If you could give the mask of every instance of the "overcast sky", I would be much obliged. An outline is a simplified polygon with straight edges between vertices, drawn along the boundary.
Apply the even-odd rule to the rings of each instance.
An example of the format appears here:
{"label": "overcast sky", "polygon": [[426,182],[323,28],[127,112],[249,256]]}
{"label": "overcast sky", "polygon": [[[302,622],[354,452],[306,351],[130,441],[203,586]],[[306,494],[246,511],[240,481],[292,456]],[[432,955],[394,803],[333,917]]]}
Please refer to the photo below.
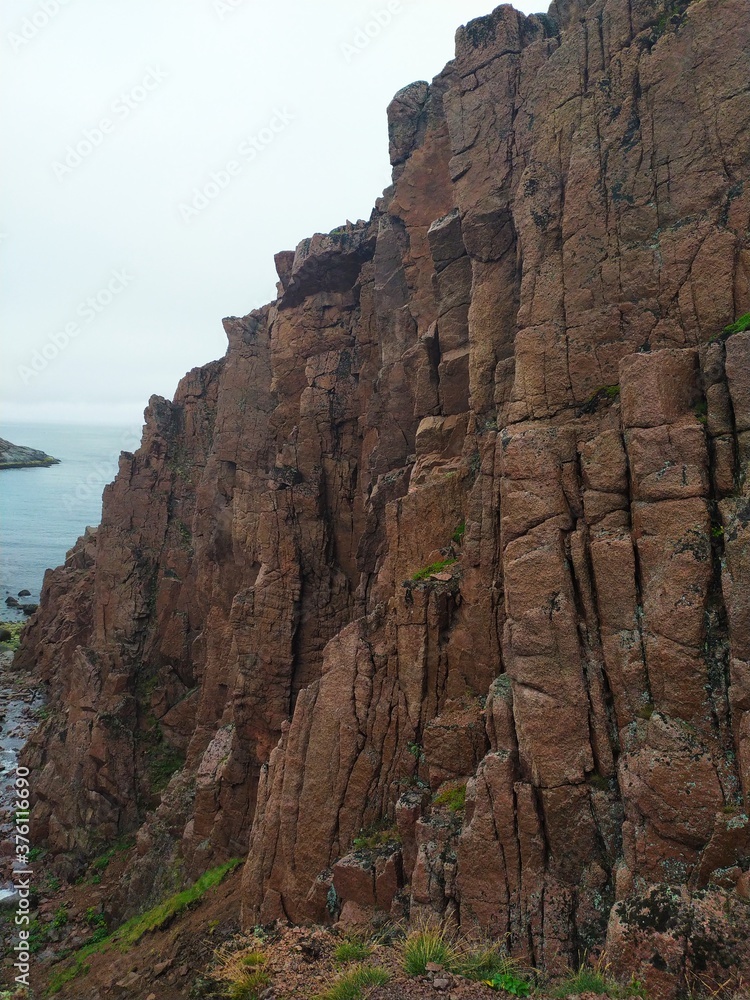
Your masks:
{"label": "overcast sky", "polygon": [[[452,56],[455,28],[493,9],[489,0],[103,0],[4,0],[0,14],[0,129],[4,148],[0,172],[0,421],[137,424],[151,393],[171,396],[185,371],[225,354],[222,316],[246,314],[275,296],[274,252],[294,248],[302,238],[369,215],[375,200],[390,181],[385,108],[396,90],[416,79],[432,79]],[[545,4],[517,3],[527,13]]]}

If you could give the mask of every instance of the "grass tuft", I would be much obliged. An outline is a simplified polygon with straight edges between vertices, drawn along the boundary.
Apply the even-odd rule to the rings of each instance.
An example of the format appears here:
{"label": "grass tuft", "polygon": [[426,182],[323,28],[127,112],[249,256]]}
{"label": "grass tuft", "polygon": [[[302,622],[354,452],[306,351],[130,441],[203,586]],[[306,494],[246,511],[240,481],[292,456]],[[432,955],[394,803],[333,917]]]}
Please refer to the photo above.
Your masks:
{"label": "grass tuft", "polygon": [[489,945],[482,947],[469,947],[458,956],[454,968],[456,972],[465,978],[474,981],[485,981],[494,977],[518,972],[519,966],[518,962],[506,955],[500,947]]}
{"label": "grass tuft", "polygon": [[325,991],[315,996],[314,1000],[362,1000],[367,995],[366,991],[370,988],[385,985],[390,979],[389,973],[384,969],[372,966],[362,965],[341,976]]}
{"label": "grass tuft", "polygon": [[260,996],[271,983],[270,975],[259,969],[250,972],[246,972],[237,979],[229,984],[226,995],[232,1000],[259,1000]]}
{"label": "grass tuft", "polygon": [[426,928],[412,933],[407,938],[403,946],[403,966],[408,975],[417,976],[426,974],[428,963],[433,963],[448,969],[454,967],[456,960],[455,950],[444,929],[438,928]]}
{"label": "grass tuft", "polygon": [[608,975],[608,966],[603,956],[593,967],[584,965],[557,984],[550,996],[556,998],[565,998],[572,994],[588,993],[615,998],[646,998],[647,994],[642,984],[633,977],[626,987],[620,985]]}
{"label": "grass tuft", "polygon": [[334,954],[334,959],[337,963],[342,964],[353,962],[361,962],[368,958],[372,952],[372,948],[368,943],[357,938],[349,938],[336,947]]}

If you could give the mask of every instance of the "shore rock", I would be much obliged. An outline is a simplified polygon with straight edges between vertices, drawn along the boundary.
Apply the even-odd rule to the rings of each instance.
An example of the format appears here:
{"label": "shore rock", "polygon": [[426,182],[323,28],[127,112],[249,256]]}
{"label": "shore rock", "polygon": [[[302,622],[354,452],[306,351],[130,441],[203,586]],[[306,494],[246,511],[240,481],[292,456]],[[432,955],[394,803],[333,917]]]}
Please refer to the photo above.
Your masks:
{"label": "shore rock", "polygon": [[46,467],[60,463],[59,459],[54,458],[41,451],[21,446],[17,446],[6,440],[0,438],[0,470],[40,467]]}

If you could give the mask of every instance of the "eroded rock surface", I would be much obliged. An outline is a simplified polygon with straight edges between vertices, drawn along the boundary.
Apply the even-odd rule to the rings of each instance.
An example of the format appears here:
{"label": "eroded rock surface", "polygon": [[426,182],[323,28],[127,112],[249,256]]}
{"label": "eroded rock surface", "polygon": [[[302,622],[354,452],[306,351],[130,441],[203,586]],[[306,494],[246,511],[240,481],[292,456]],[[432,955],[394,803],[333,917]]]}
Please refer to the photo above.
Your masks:
{"label": "eroded rock surface", "polygon": [[[226,321],[227,357],[185,377],[173,402],[153,398],[140,451],[122,457],[118,479],[106,490],[103,521],[49,577],[20,655],[49,681],[53,710],[26,752],[38,775],[34,836],[58,851],[91,851],[99,840],[137,829],[140,859],[130,875],[131,899],[147,899],[176,853],[195,874],[215,860],[245,852],[244,918],[360,922],[380,913],[450,916],[467,932],[489,930],[534,964],[554,970],[605,944],[618,971],[638,973],[658,996],[673,997],[694,974],[717,984],[748,965],[750,858],[750,534],[750,332],[721,333],[750,309],[750,21],[745,0],[598,0],[560,3],[529,19],[506,6],[458,31],[456,58],[434,81],[401,90],[389,110],[394,181],[370,217],[278,255],[279,299],[264,309]],[[733,947],[715,946],[730,921]]]}

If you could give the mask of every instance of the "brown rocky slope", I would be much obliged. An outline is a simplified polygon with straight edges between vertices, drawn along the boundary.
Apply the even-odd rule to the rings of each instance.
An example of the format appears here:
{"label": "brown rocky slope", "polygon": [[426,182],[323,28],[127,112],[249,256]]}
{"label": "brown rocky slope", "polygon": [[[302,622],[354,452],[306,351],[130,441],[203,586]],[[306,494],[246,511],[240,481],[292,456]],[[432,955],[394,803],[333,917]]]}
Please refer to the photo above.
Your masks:
{"label": "brown rocky slope", "polygon": [[[52,712],[26,751],[37,776],[34,836],[73,861],[122,833],[137,831],[139,858],[127,879],[128,907],[153,899],[178,856],[192,875],[235,854],[247,855],[243,884],[244,921],[367,920],[377,909],[417,917],[437,914],[508,939],[514,952],[553,971],[604,944],[615,967],[646,980],[655,996],[674,996],[693,976],[715,986],[747,966],[750,925],[750,614],[750,332],[721,333],[750,309],[750,23],[746,0],[559,0],[547,14],[526,18],[507,5],[459,30],[455,60],[434,80],[401,90],[388,110],[394,180],[369,219],[308,240],[277,258],[280,291],[274,304],[224,323],[230,343],[225,359],[187,374],[173,402],[152,398],[140,451],[122,456],[118,479],[106,490],[103,520],[49,577],[20,654],[50,685]],[[377,848],[350,853],[357,834],[375,825]]]}

